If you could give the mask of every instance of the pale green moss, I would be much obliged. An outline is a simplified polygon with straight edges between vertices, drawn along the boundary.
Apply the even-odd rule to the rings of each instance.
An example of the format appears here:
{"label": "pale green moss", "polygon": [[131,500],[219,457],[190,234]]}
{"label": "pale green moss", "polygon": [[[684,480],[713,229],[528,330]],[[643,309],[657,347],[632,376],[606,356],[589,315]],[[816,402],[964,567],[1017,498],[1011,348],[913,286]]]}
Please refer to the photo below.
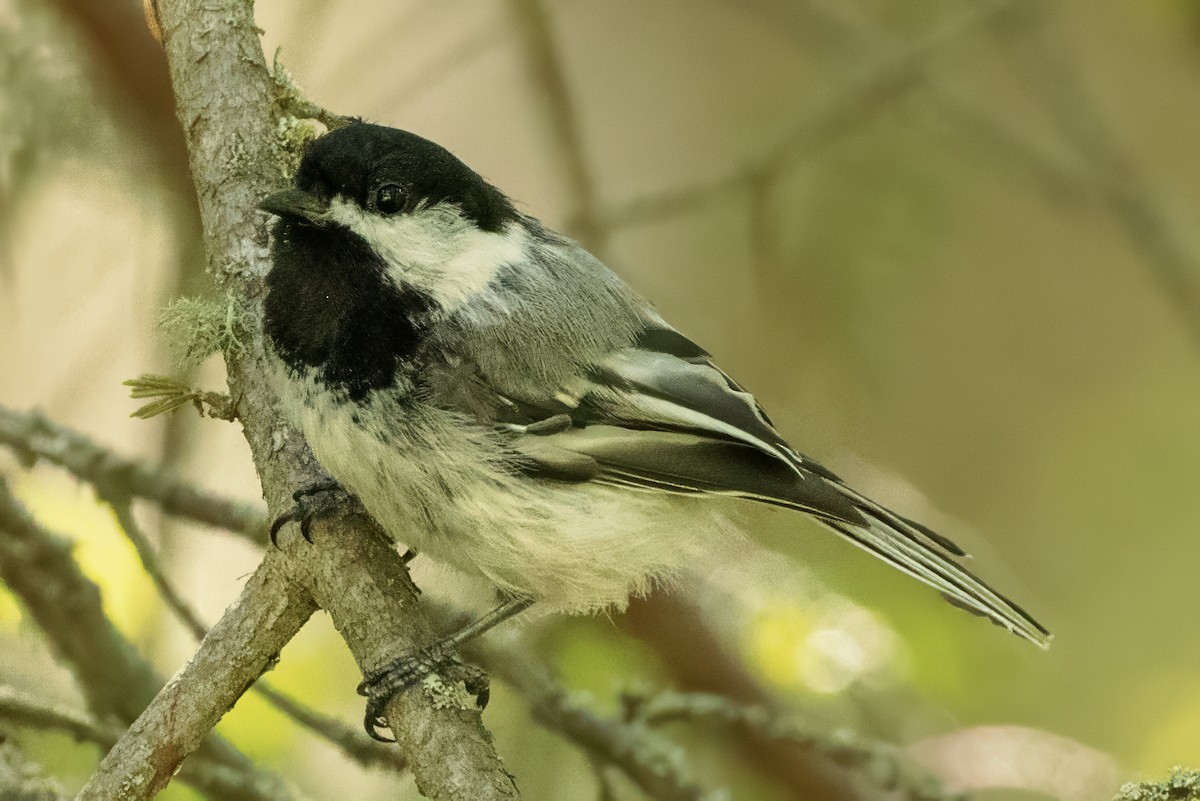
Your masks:
{"label": "pale green moss", "polygon": [[198,365],[211,355],[218,352],[239,353],[243,348],[242,340],[245,330],[233,303],[227,298],[218,299],[194,297],[183,297],[172,301],[160,315],[159,325],[165,336],[174,361],[182,368]]}

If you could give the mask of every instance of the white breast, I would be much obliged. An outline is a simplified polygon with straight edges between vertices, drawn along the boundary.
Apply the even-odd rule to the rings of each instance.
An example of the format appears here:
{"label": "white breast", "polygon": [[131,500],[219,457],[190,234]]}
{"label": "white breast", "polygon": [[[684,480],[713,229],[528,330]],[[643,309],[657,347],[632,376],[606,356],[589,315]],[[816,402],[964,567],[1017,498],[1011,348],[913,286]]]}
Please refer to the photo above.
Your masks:
{"label": "white breast", "polygon": [[624,605],[629,596],[671,579],[683,568],[711,564],[715,556],[734,546],[740,534],[723,514],[720,500],[639,492],[591,484],[572,485],[532,480],[512,470],[502,449],[490,433],[468,424],[455,414],[427,407],[413,408],[377,392],[365,407],[338,400],[308,375],[302,379],[284,378],[285,413],[301,427],[320,464],[363,504],[393,539],[466,573],[485,577],[506,593],[536,598],[542,607],[555,611],[586,612]]}

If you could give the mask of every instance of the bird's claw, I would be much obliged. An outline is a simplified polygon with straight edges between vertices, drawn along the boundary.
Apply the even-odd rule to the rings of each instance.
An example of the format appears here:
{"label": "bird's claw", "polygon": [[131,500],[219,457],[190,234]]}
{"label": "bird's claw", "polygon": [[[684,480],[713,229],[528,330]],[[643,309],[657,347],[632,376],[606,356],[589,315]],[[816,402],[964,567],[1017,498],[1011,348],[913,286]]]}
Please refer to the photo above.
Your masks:
{"label": "bird's claw", "polygon": [[395,695],[412,687],[434,672],[440,672],[451,682],[462,681],[468,692],[474,695],[480,708],[486,707],[490,694],[488,676],[480,668],[457,661],[452,652],[439,643],[401,657],[386,665],[367,674],[357,688],[358,694],[367,697],[363,728],[373,739],[383,742],[393,742],[378,731],[389,726],[386,714],[386,706]]}
{"label": "bird's claw", "polygon": [[299,522],[302,537],[307,541],[312,543],[311,528],[315,520],[335,514],[361,510],[360,502],[335,482],[324,482],[300,489],[291,494],[295,504],[292,509],[276,518],[270,529],[270,542],[278,548],[278,533],[284,525],[290,522]]}

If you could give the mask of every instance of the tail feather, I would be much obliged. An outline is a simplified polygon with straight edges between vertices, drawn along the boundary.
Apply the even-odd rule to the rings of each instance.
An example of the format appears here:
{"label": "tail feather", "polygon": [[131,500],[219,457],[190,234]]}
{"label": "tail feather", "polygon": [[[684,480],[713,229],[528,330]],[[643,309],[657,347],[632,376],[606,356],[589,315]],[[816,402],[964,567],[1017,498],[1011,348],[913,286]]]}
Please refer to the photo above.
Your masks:
{"label": "tail feather", "polygon": [[965,568],[926,545],[914,540],[909,533],[897,529],[888,518],[896,516],[876,514],[874,509],[866,509],[872,520],[868,527],[851,526],[827,519],[819,522],[904,572],[940,591],[952,604],[982,616],[1043,648],[1047,648],[1052,638],[1051,633],[1018,605],[993,589]]}

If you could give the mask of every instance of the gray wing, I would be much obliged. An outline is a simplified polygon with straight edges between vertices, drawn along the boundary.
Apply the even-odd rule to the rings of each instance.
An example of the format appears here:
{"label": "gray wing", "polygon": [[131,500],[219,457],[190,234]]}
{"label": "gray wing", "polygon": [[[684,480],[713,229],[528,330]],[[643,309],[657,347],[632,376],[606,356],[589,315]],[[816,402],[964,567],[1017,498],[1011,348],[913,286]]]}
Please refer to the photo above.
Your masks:
{"label": "gray wing", "polygon": [[712,363],[710,355],[664,323],[657,322],[649,324],[632,346],[615,350],[599,363],[537,397],[515,398],[493,394],[502,428],[529,474],[548,480],[597,482],[653,491],[734,496],[801,510],[857,545],[944,593],[952,601],[1044,647],[1050,634],[1018,606],[997,593],[953,560],[965,553],[951,541],[917,523],[892,512],[846,486],[835,474],[792,449],[778,434],[754,398]]}

